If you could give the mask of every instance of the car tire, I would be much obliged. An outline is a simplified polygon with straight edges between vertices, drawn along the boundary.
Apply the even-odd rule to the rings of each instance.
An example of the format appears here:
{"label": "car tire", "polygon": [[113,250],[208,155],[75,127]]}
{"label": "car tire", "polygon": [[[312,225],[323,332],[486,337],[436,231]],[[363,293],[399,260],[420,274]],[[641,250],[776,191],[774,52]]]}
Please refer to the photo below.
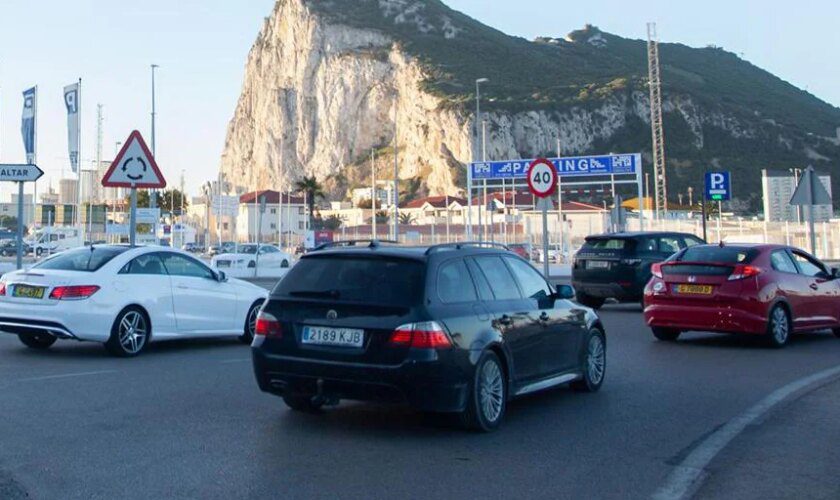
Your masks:
{"label": "car tire", "polygon": [[284,259],[281,263],[281,268],[285,269],[290,267],[289,262],[288,260]]}
{"label": "car tire", "polygon": [[313,401],[313,395],[295,394],[284,394],[283,399],[285,403],[291,410],[304,413],[318,413],[325,403]]}
{"label": "car tire", "polygon": [[32,349],[41,350],[45,350],[49,348],[58,340],[56,336],[46,333],[23,333],[18,335],[19,340],[26,346]]}
{"label": "car tire", "polygon": [[603,306],[607,299],[603,298],[592,297],[583,293],[576,293],[577,302],[581,304],[592,309],[597,310]]}
{"label": "car tire", "polygon": [[503,421],[506,409],[508,389],[506,375],[498,357],[493,351],[485,351],[481,356],[477,364],[470,387],[468,400],[465,410],[459,415],[462,426],[468,429],[483,432],[491,432],[497,429]]}
{"label": "car tire", "polygon": [[256,319],[260,309],[262,307],[263,301],[257,301],[250,307],[247,315],[245,321],[243,334],[238,338],[242,343],[250,345],[254,338],[256,326]]}
{"label": "car tire", "polygon": [[112,356],[128,358],[138,356],[146,349],[152,332],[150,319],[143,309],[132,305],[120,312],[117,316],[112,327],[109,340],[103,345]]}
{"label": "car tire", "polygon": [[574,381],[569,386],[574,390],[580,392],[596,392],[602,387],[606,372],[606,347],[607,347],[605,334],[600,330],[596,328],[590,331],[584,343],[584,351],[582,355],[582,378]]}
{"label": "car tire", "polygon": [[654,336],[657,340],[665,342],[673,342],[677,341],[681,334],[679,330],[668,328],[656,327],[652,327],[651,329]]}
{"label": "car tire", "polygon": [[792,330],[792,321],[785,307],[781,305],[776,305],[771,311],[768,321],[767,332],[764,338],[769,346],[775,348],[782,348],[788,343]]}

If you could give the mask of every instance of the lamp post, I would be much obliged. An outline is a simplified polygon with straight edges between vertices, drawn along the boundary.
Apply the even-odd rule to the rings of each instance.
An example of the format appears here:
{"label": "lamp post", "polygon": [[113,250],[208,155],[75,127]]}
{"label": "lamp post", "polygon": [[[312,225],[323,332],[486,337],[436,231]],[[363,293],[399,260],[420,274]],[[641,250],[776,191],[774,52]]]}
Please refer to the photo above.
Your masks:
{"label": "lamp post", "polygon": [[[473,161],[477,162],[480,155],[481,120],[480,101],[480,84],[489,82],[489,78],[480,78],[475,81],[476,87],[476,115],[474,121],[475,137],[473,157]],[[468,186],[467,191],[467,199],[468,205],[466,234],[467,240],[472,239],[472,168],[468,168],[467,182]]]}
{"label": "lamp post", "polygon": [[[152,96],[151,127],[151,143],[152,155],[156,157],[156,81],[155,83],[156,69],[160,66],[156,64],[151,64],[151,72],[152,84],[151,88]],[[156,198],[157,190],[151,190],[149,198],[149,207],[153,209],[158,207]],[[153,234],[156,241],[157,239],[157,225],[158,221],[156,220],[153,226]]]}

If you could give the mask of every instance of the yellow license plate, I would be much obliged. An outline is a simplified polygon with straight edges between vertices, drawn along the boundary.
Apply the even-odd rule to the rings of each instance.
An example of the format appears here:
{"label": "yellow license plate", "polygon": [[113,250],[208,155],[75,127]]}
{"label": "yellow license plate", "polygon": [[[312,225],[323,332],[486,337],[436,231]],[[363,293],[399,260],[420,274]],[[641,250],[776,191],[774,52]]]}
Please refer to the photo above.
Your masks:
{"label": "yellow license plate", "polygon": [[677,294],[687,294],[710,295],[713,291],[713,287],[708,285],[677,285],[676,290]]}
{"label": "yellow license plate", "polygon": [[28,286],[24,285],[15,285],[13,296],[19,298],[43,299],[44,295],[45,288],[41,287]]}

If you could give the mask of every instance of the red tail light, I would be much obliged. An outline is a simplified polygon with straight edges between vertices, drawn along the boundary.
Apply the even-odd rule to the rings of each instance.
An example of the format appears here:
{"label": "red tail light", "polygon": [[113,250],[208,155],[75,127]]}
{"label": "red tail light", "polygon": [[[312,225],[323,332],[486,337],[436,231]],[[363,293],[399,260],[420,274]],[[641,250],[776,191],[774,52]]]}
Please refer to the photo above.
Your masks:
{"label": "red tail light", "polygon": [[728,278],[729,281],[741,280],[753,277],[761,274],[762,270],[756,267],[747,265],[737,265],[734,270],[732,274]]}
{"label": "red tail light", "polygon": [[651,266],[651,272],[654,277],[662,279],[663,278],[662,269],[662,263],[656,263]]}
{"label": "red tail light", "polygon": [[5,296],[6,294],[6,284],[4,283],[0,283],[0,296]]}
{"label": "red tail light", "polygon": [[421,349],[443,349],[451,347],[452,344],[443,328],[436,322],[422,322],[420,323],[413,323],[400,326],[393,332],[389,340],[390,345],[404,346]]}
{"label": "red tail light", "polygon": [[259,314],[256,322],[255,335],[270,338],[282,338],[282,330],[281,323],[271,314],[263,312]]}
{"label": "red tail light", "polygon": [[98,291],[100,290],[100,287],[95,285],[85,285],[81,286],[63,286],[55,287],[50,294],[49,298],[55,300],[81,300],[88,299]]}

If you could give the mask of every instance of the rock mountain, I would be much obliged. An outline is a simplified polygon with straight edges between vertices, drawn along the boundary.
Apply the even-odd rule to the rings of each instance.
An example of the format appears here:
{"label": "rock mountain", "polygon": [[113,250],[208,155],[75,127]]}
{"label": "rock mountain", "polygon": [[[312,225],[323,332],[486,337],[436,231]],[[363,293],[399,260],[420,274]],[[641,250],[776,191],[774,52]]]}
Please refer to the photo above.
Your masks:
{"label": "rock mountain", "polygon": [[[334,197],[343,197],[350,188],[368,183],[371,150],[376,150],[379,179],[392,178],[394,134],[399,148],[401,187],[408,197],[447,191],[453,195],[463,188],[464,164],[472,159],[475,78],[490,78],[482,91],[487,159],[507,159],[556,154],[558,140],[563,155],[642,151],[649,166],[651,154],[645,41],[621,38],[590,26],[559,38],[542,37],[532,41],[506,35],[446,6],[438,0],[278,0],[272,14],[267,17],[248,57],[242,93],[229,127],[220,167],[239,193],[258,186],[287,187],[289,182],[312,173],[325,182]],[[661,46],[669,192],[674,199],[690,185],[699,190],[705,168],[732,169],[737,198],[755,208],[760,205],[760,168],[783,169],[810,164],[835,173],[835,192],[840,192],[840,110],[718,47],[694,48],[664,42]]]}

